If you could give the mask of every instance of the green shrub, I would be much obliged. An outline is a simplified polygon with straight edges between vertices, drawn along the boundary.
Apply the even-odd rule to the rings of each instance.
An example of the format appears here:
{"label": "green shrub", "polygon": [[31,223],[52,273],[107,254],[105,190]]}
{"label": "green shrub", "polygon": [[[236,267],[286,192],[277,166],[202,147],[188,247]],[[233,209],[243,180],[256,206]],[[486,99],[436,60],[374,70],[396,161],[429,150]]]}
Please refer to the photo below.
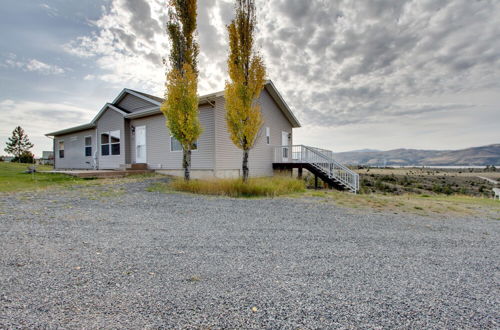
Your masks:
{"label": "green shrub", "polygon": [[223,179],[201,180],[195,180],[185,181],[182,179],[175,179],[168,185],[175,190],[207,195],[219,195],[233,197],[273,197],[292,193],[305,191],[305,185],[304,181],[288,177],[281,177],[280,176],[265,178],[251,178],[246,184],[240,179]]}
{"label": "green shrub", "polygon": [[455,192],[451,187],[449,184],[441,186],[442,185],[435,184],[432,189],[432,191],[436,193],[440,193],[444,194],[449,195],[453,194]]}
{"label": "green shrub", "polygon": [[[306,187],[311,188],[315,188],[315,176],[312,174],[309,173],[303,176],[303,180],[305,183]],[[325,184],[322,179],[318,177],[318,187],[320,188],[325,186]]]}
{"label": "green shrub", "polygon": [[34,163],[34,154],[29,151],[25,151],[18,157],[14,157],[11,161],[11,162],[20,163],[26,163],[30,164]]}

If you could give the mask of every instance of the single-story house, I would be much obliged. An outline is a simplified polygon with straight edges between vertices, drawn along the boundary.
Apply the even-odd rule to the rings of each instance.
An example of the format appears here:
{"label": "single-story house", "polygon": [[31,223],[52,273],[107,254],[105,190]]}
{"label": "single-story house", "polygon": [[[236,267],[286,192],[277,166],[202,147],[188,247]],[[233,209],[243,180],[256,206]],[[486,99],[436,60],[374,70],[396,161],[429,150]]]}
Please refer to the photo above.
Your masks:
{"label": "single-story house", "polygon": [[[175,175],[182,175],[182,148],[176,139],[171,136],[165,122],[165,118],[159,108],[164,99],[152,95],[129,89],[125,89],[110,103],[105,104],[90,123],[45,134],[53,138],[55,169],[113,169],[126,168],[132,164],[142,164],[161,173]],[[203,131],[192,153],[192,177],[236,177],[240,175],[242,156],[242,151],[232,143],[226,126],[224,92],[218,92],[199,97],[199,115]],[[269,176],[273,174],[273,162],[275,162],[277,146],[292,146],[293,138],[293,128],[299,128],[300,124],[272,82],[268,81],[259,99],[264,121],[254,147],[250,152],[249,162],[250,176]],[[287,147],[278,153],[284,162],[290,160],[292,156]]]}
{"label": "single-story house", "polygon": [[53,165],[54,163],[54,152],[52,151],[42,151],[42,157],[38,160],[40,164],[47,165]]}

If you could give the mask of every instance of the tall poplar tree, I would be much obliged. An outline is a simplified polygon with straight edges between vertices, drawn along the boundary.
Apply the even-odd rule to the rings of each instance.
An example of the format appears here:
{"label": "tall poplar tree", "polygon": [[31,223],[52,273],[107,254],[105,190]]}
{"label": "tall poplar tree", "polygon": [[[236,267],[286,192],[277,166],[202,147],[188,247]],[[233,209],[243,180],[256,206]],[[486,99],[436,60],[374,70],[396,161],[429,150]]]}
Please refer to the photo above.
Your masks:
{"label": "tall poplar tree", "polygon": [[167,33],[170,39],[171,47],[169,59],[170,67],[167,73],[165,100],[161,107],[166,119],[166,124],[172,136],[179,141],[183,149],[183,157],[182,164],[184,171],[184,180],[190,180],[191,151],[202,132],[199,117],[197,89],[198,81],[197,59],[199,48],[196,38],[197,0],[169,0],[169,19],[167,23]]}
{"label": "tall poplar tree", "polygon": [[263,123],[260,107],[257,101],[264,87],[266,72],[262,57],[254,48],[254,36],[256,25],[256,12],[254,0],[236,0],[235,9],[235,17],[228,27],[229,41],[228,71],[230,80],[225,83],[225,94],[226,120],[231,139],[235,145],[243,151],[242,164],[243,181],[247,183],[249,175],[249,151],[253,148],[258,133]]}
{"label": "tall poplar tree", "polygon": [[21,127],[17,126],[13,131],[11,136],[6,143],[6,148],[3,150],[9,154],[14,155],[18,162],[21,162],[21,155],[24,153],[28,153],[30,149],[34,146],[29,140],[27,135]]}

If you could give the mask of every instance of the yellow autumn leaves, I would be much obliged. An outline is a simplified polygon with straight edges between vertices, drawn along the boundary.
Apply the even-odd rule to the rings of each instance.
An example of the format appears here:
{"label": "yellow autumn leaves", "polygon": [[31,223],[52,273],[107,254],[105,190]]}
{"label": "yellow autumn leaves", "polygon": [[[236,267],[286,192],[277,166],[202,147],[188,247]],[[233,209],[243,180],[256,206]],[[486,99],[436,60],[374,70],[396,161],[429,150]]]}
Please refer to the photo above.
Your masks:
{"label": "yellow autumn leaves", "polygon": [[201,134],[202,130],[199,120],[197,88],[197,77],[191,66],[185,62],[183,69],[183,74],[176,69],[172,69],[167,75],[167,89],[165,101],[160,108],[167,118],[167,124],[172,136],[178,140],[182,146],[184,150],[191,150],[193,145]]}

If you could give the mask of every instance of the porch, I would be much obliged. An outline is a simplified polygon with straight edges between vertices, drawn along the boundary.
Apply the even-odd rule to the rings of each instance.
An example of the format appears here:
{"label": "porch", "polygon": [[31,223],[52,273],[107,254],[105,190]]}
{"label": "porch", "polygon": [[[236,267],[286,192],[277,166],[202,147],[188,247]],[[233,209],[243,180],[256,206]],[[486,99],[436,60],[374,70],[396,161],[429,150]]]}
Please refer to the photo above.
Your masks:
{"label": "porch", "polygon": [[289,146],[283,145],[274,148],[274,154],[273,169],[279,170],[292,169],[297,168],[300,176],[304,167],[315,175],[316,183],[318,177],[320,178],[331,187],[340,190],[348,190],[355,193],[359,192],[359,175],[345,166],[334,160],[332,151],[303,145],[295,145]]}

